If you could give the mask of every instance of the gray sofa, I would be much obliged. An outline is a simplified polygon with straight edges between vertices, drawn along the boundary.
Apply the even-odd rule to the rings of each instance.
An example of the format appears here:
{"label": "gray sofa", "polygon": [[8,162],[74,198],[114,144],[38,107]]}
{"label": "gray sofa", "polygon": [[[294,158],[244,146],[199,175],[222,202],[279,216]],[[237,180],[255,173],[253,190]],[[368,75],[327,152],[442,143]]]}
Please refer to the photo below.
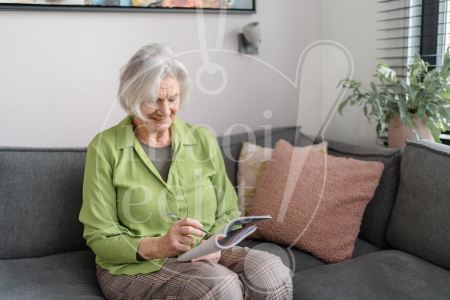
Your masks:
{"label": "gray sofa", "polygon": [[[335,142],[329,143],[329,154],[365,160],[384,162],[385,169],[375,194],[366,209],[352,259],[339,263],[329,265],[309,254],[298,249],[281,246],[273,248],[274,253],[289,259],[284,262],[295,270],[294,281],[294,299],[450,299],[450,147],[423,141],[409,142],[404,149],[367,149]],[[82,182],[86,149],[35,149],[2,147],[0,151],[0,288],[0,299],[104,299],[96,281],[94,256],[82,237],[83,225],[77,220],[82,201]],[[273,129],[270,138],[262,132],[256,132],[256,142],[264,146],[268,141],[272,146],[281,138],[299,146],[310,143],[309,138],[300,134],[296,127]],[[230,145],[223,149],[228,174],[232,182],[236,184],[237,163],[228,157],[237,159],[243,140],[247,140],[247,134],[237,134],[227,138],[219,138],[219,143]],[[241,246],[258,247],[265,241],[245,240]]]}

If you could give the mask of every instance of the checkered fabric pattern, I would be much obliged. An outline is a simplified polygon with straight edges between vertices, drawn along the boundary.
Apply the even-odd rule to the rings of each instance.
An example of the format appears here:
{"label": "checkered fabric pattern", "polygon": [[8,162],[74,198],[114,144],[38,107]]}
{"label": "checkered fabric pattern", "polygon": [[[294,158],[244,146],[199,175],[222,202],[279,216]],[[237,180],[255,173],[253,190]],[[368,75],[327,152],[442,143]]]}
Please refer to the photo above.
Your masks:
{"label": "checkered fabric pattern", "polygon": [[97,265],[97,278],[104,295],[108,299],[196,299],[247,299],[251,300],[268,299],[292,299],[292,271],[281,262],[280,258],[267,252],[239,247],[233,247],[223,251],[218,264],[204,261],[191,263],[178,263],[175,258],[169,258],[164,264],[160,270],[149,274],[129,275],[113,275]]}

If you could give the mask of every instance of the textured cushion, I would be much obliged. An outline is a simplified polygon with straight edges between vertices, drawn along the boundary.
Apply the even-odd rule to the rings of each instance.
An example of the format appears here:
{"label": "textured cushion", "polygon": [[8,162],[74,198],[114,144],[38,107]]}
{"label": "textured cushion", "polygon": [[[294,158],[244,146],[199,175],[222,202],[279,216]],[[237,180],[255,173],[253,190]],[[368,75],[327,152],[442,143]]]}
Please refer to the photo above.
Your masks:
{"label": "textured cushion", "polygon": [[32,258],[0,260],[0,283],[1,299],[19,299],[23,300],[48,299],[53,299],[57,300],[66,299],[104,299],[96,278],[95,271],[95,256],[91,250],[84,250],[53,255],[37,258]]}
{"label": "textured cushion", "polygon": [[86,149],[32,149],[0,148],[0,231],[4,234],[0,235],[0,258],[17,258],[42,256],[61,252],[88,249],[82,235],[84,226],[78,221],[78,216],[82,202],[82,188]]}
{"label": "textured cushion", "polygon": [[450,291],[450,272],[426,261],[403,252],[392,250],[387,250],[369,254],[336,264],[309,269],[295,274],[293,279],[295,299],[314,300],[319,299],[326,300],[363,299],[367,300],[428,299],[438,300],[443,299],[449,299]]}
{"label": "textured cushion", "polygon": [[[255,195],[256,191],[265,169],[268,161],[270,160],[273,149],[259,146],[244,141],[240,153],[238,165],[237,184],[238,182],[238,204],[242,215],[247,215],[251,204]],[[327,154],[327,148],[328,142],[324,141],[325,142],[303,147],[319,153]]]}
{"label": "textured cushion", "polygon": [[386,234],[387,239],[393,247],[410,253],[450,270],[450,181],[450,147],[423,140],[411,142],[408,141],[404,151],[402,160],[400,185],[397,198],[389,225]]}
{"label": "textured cushion", "polygon": [[312,143],[306,140],[302,141],[303,136],[300,132],[300,127],[283,127],[281,128],[270,128],[267,130],[257,130],[252,132],[252,134],[242,133],[222,136],[217,139],[223,156],[227,174],[233,186],[237,186],[237,180],[238,162],[243,140],[260,146],[273,148],[276,142],[283,139],[295,146],[302,144],[307,145]]}
{"label": "textured cushion", "polygon": [[[360,228],[362,215],[367,204],[373,196],[384,167],[383,163],[360,161],[323,155],[297,147],[295,148],[285,141],[279,141],[276,146],[262,179],[249,213],[256,215],[272,214],[273,219],[261,222],[253,236],[255,238],[262,238],[269,241],[286,245],[292,245],[309,252],[328,263],[333,263],[351,258],[357,236]],[[291,167],[299,172],[298,176],[288,176]]]}
{"label": "textured cushion", "polygon": [[[368,204],[364,213],[359,235],[359,238],[364,240],[374,245],[385,248],[391,248],[385,237],[385,232],[388,225],[392,210],[395,202],[400,178],[400,168],[402,149],[376,148],[367,148],[359,146],[354,146],[338,142],[329,141],[328,151],[331,156],[344,157],[367,161],[378,161],[383,163],[385,167],[378,186],[376,190],[373,198]],[[300,140],[306,140],[305,137]]]}

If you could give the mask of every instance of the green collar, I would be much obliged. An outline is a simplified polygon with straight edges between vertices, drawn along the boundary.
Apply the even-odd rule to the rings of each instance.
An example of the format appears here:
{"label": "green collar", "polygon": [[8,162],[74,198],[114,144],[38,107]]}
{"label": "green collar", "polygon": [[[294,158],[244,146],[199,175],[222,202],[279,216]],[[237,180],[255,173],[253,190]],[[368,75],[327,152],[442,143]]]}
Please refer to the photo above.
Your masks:
{"label": "green collar", "polygon": [[[176,118],[171,126],[172,142],[172,148],[176,151],[181,143],[184,145],[194,145],[198,143],[192,133],[193,132],[187,124],[180,120],[181,119]],[[116,150],[118,150],[129,147],[133,147],[133,145],[136,139],[133,130],[132,117],[128,115],[118,124],[116,132]]]}

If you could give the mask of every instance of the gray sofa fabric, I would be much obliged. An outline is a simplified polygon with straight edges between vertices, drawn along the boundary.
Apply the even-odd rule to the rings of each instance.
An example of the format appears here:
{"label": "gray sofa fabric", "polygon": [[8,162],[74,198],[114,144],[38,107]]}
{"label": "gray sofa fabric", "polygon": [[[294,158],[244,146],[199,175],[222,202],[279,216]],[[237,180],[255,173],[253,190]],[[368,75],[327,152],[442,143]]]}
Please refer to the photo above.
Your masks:
{"label": "gray sofa fabric", "polygon": [[384,163],[385,167],[378,186],[373,197],[365,209],[359,235],[360,238],[368,242],[383,248],[391,248],[385,237],[385,232],[388,225],[393,207],[396,199],[400,176],[400,166],[402,149],[392,149],[384,148],[376,149],[350,145],[338,142],[329,141],[329,154],[334,156],[350,158],[367,161],[378,161]]}
{"label": "gray sofa fabric", "polygon": [[450,154],[449,147],[426,141],[408,141],[403,156],[401,167],[401,177],[397,200],[386,235],[389,242],[393,247],[415,255],[450,270]]}
{"label": "gray sofa fabric", "polygon": [[240,243],[239,246],[244,247],[248,247],[250,248],[268,252],[276,255],[280,257],[285,265],[291,269],[295,273],[308,269],[326,265],[326,263],[319,259],[315,257],[311,254],[300,250],[296,248],[289,248],[288,246],[272,244],[272,243],[266,241],[250,239],[247,239]]}
{"label": "gray sofa fabric", "polygon": [[4,300],[9,299],[14,300],[57,299],[61,300],[82,299],[104,299],[101,291],[97,282],[95,271],[95,256],[91,250],[82,250],[56,254],[38,258],[28,258],[0,260],[0,299]]}
{"label": "gray sofa fabric", "polygon": [[0,208],[1,214],[0,231],[5,234],[0,235],[0,258],[15,258],[36,257],[70,251],[88,249],[82,236],[83,226],[78,220],[78,215],[82,202],[82,188],[86,149],[49,149],[3,148],[0,151]]}
{"label": "gray sofa fabric", "polygon": [[[292,270],[294,271],[294,278],[296,277],[298,272],[308,269],[326,265],[326,263],[315,257],[311,254],[298,249],[297,248],[273,244],[267,241],[250,239],[246,239],[238,245],[268,252],[277,255],[282,259],[284,264]],[[383,250],[384,249],[366,242],[358,238],[355,243],[355,247],[352,258]]]}
{"label": "gray sofa fabric", "polygon": [[384,250],[384,249],[375,245],[369,243],[359,238],[357,238],[355,242],[355,245],[354,250],[352,254],[352,258],[353,258],[380,251]]}
{"label": "gray sofa fabric", "polygon": [[341,300],[358,300],[363,299],[367,300],[414,299],[450,299],[450,289],[447,285],[450,281],[450,275],[449,271],[410,254],[396,250],[386,250],[369,254],[339,263],[310,269],[298,273],[293,279],[295,299],[315,300],[320,299]]}
{"label": "gray sofa fabric", "polygon": [[243,133],[235,134],[228,136],[219,137],[218,141],[224,160],[227,173],[233,186],[237,186],[237,163],[242,146],[243,141],[249,141],[249,139],[254,139],[253,143],[263,147],[269,147],[273,148],[277,141],[283,139],[294,145],[297,140],[297,144],[302,138],[300,131],[300,127],[287,127],[285,128],[275,128],[267,131],[262,129],[254,131],[253,134]]}

